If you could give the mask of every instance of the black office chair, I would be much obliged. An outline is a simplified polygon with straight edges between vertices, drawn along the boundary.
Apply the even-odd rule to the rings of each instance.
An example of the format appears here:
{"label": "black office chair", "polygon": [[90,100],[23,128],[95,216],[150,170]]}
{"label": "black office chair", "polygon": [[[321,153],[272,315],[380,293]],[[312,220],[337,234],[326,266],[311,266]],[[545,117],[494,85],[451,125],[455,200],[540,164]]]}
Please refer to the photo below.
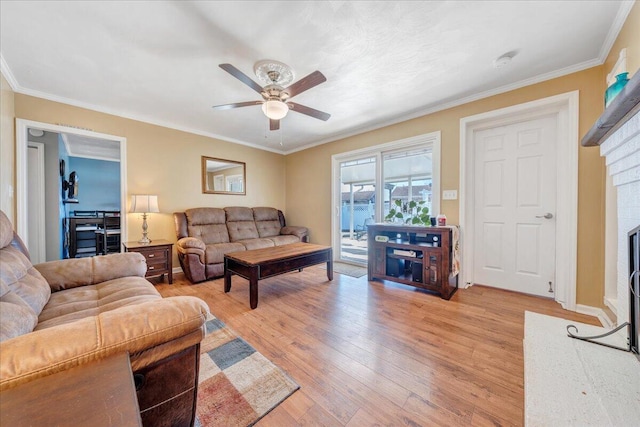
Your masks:
{"label": "black office chair", "polygon": [[121,237],[120,223],[121,219],[119,211],[98,211],[98,215],[101,217],[102,221],[95,232],[96,236],[96,251],[98,255],[105,255],[109,253],[120,253]]}

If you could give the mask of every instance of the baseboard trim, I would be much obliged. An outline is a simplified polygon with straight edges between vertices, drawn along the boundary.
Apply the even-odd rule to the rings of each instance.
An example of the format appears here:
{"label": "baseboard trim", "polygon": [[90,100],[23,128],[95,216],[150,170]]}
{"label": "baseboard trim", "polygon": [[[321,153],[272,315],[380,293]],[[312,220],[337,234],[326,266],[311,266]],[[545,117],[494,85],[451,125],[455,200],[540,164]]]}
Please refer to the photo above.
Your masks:
{"label": "baseboard trim", "polygon": [[613,322],[602,308],[590,306],[580,304],[576,304],[576,312],[581,314],[590,315],[598,318],[604,328],[609,328],[609,329],[615,326],[615,322]]}

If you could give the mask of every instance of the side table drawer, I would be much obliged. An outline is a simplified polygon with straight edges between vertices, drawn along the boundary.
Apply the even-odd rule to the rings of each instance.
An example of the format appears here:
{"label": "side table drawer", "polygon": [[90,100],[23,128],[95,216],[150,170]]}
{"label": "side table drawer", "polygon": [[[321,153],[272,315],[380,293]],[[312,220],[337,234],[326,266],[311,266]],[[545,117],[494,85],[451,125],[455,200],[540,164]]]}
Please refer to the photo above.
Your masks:
{"label": "side table drawer", "polygon": [[156,264],[160,263],[165,265],[168,258],[168,252],[167,248],[161,249],[152,248],[154,249],[147,249],[149,250],[140,251],[146,258],[148,264]]}
{"label": "side table drawer", "polygon": [[137,242],[127,242],[123,243],[124,247],[127,252],[138,252],[144,256],[147,264],[147,270],[145,277],[155,276],[167,274],[169,279],[170,285],[173,281],[172,272],[172,243],[165,240],[157,240],[147,244],[140,244]]}

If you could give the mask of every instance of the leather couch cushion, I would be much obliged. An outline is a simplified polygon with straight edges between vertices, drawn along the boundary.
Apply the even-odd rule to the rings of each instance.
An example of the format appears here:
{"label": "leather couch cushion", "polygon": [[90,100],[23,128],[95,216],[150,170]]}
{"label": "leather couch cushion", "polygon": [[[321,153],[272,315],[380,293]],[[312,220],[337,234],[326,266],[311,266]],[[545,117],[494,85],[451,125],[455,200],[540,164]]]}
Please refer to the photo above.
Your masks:
{"label": "leather couch cushion", "polygon": [[49,301],[40,314],[38,324],[35,329],[39,330],[93,316],[121,307],[134,305],[149,301],[163,299],[150,282],[141,277],[123,277],[92,285],[83,286],[53,293]]}
{"label": "leather couch cushion", "polygon": [[257,208],[253,208],[254,218],[258,232],[260,237],[265,237],[278,236],[281,230],[281,226],[277,209],[266,207],[259,207]]}
{"label": "leather couch cushion", "polygon": [[297,236],[293,235],[277,235],[279,236],[275,236],[269,237],[269,240],[271,240],[274,242],[275,246],[279,246],[294,243],[298,243],[301,241],[300,240]]}
{"label": "leather couch cushion", "polygon": [[254,221],[253,210],[247,207],[225,207],[224,210],[226,213],[226,222],[233,221]]}
{"label": "leather couch cushion", "polygon": [[228,207],[223,209],[225,210],[227,215],[227,227],[231,241],[236,242],[243,240],[260,238],[253,217],[253,212],[251,208],[243,207]]}
{"label": "leather couch cushion", "polygon": [[0,280],[5,288],[11,291],[21,298],[33,311],[37,316],[41,311],[49,299],[51,292],[50,286],[40,273],[31,264],[28,258],[21,252],[13,246],[6,246],[0,250],[0,264],[2,264],[0,271]]}
{"label": "leather couch cushion", "polygon": [[253,221],[235,221],[231,222],[227,222],[227,228],[232,242],[237,242],[242,240],[260,238],[255,224]]}
{"label": "leather couch cushion", "polygon": [[229,242],[229,236],[225,221],[226,216],[224,210],[219,208],[196,208],[185,210],[187,219],[189,236],[199,238],[206,244],[225,243]]}
{"label": "leather couch cushion", "polygon": [[270,207],[254,207],[253,210],[254,221],[270,221],[275,220],[279,222],[278,210],[274,208]]}
{"label": "leather couch cushion", "polygon": [[274,241],[268,238],[256,238],[252,239],[241,240],[237,242],[245,246],[247,250],[261,249],[264,248],[274,247],[275,245]]}
{"label": "leather couch cushion", "polygon": [[273,221],[256,221],[256,226],[260,237],[266,237],[279,236],[281,228],[279,220]]}
{"label": "leather couch cushion", "polygon": [[219,244],[211,245],[207,245],[205,251],[207,263],[220,263],[224,262],[224,254],[232,252],[244,251],[246,247],[239,243],[221,243]]}
{"label": "leather couch cushion", "polygon": [[0,211],[0,248],[3,248],[9,246],[13,238],[13,234],[14,234],[12,225],[10,221],[4,212]]}
{"label": "leather couch cushion", "polygon": [[4,289],[0,298],[0,342],[31,332],[36,326],[38,319],[35,313],[25,302],[25,301],[13,292],[8,290],[8,287],[2,286]]}

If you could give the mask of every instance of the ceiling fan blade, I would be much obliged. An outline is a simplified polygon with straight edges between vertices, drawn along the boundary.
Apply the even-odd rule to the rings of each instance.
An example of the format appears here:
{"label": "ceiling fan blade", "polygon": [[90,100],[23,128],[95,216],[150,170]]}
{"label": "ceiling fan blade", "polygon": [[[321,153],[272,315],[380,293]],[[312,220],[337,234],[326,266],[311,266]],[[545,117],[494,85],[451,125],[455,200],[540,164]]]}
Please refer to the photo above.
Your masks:
{"label": "ceiling fan blade", "polygon": [[231,64],[225,64],[219,64],[219,67],[226,71],[259,93],[263,92],[263,88],[254,81],[249,77]]}
{"label": "ceiling fan blade", "polygon": [[218,110],[223,110],[236,108],[262,104],[262,102],[260,101],[247,101],[249,102],[245,102],[226,104],[213,106],[212,108]]}
{"label": "ceiling fan blade", "polygon": [[271,131],[278,130],[280,125],[280,121],[278,120],[270,119],[270,129]]}
{"label": "ceiling fan blade", "polygon": [[294,111],[325,121],[327,121],[331,116],[329,113],[323,112],[303,105],[291,102],[288,102],[287,104],[293,112]]}
{"label": "ceiling fan blade", "polygon": [[289,94],[289,98],[293,97],[326,81],[326,77],[319,71],[315,71],[302,79],[294,83],[284,90],[286,92]]}

